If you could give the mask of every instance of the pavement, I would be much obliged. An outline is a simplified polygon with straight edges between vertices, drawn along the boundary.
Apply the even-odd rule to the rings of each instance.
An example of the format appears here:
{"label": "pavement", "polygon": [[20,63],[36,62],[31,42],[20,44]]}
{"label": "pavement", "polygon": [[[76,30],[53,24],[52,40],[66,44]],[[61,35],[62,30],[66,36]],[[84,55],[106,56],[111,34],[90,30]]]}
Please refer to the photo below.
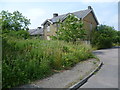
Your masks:
{"label": "pavement", "polygon": [[90,60],[86,60],[79,63],[72,68],[68,70],[65,70],[59,73],[57,73],[51,76],[44,79],[35,81],[30,84],[20,86],[19,88],[67,88],[73,85],[84,78],[86,76],[97,67],[100,63],[98,60],[94,59],[88,59]]}
{"label": "pavement", "polygon": [[118,88],[118,49],[120,48],[110,48],[112,49],[107,49],[97,50],[92,53],[96,54],[99,58],[104,64],[100,70],[98,71],[100,72],[98,72],[90,78],[89,79],[84,85],[79,88]]}

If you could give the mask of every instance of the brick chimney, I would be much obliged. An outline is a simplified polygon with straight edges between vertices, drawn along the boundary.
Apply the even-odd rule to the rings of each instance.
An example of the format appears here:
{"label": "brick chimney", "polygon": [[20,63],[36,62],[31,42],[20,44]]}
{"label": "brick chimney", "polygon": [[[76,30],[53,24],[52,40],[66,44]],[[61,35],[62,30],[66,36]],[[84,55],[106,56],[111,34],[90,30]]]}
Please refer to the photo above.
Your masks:
{"label": "brick chimney", "polygon": [[92,7],[90,6],[88,6],[88,9],[92,9]]}
{"label": "brick chimney", "polygon": [[53,17],[57,17],[58,15],[58,13],[53,13]]}
{"label": "brick chimney", "polygon": [[38,27],[38,29],[41,29],[41,27]]}

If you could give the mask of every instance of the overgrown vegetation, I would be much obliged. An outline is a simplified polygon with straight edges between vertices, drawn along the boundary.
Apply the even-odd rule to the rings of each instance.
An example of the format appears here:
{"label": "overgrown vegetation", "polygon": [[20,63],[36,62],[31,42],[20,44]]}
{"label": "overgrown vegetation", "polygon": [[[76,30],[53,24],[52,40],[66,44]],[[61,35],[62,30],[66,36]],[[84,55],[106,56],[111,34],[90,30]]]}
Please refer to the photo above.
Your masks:
{"label": "overgrown vegetation", "polygon": [[[28,32],[25,30],[28,30],[28,26],[30,23],[28,19],[24,17],[23,17],[21,13],[17,11],[12,13],[10,13],[6,11],[2,11],[2,18],[0,21],[0,25],[3,27],[0,27],[0,31],[3,30],[2,35],[0,35],[1,38],[2,36],[2,54],[3,52],[2,61],[2,84],[3,88],[7,88],[14,87],[27,83],[28,83],[34,80],[40,79],[52,74],[54,70],[58,70],[67,69],[73,66],[77,63],[84,60],[91,58],[95,58],[96,57],[92,54],[92,50],[90,45],[73,43],[77,41],[78,40],[82,40],[86,39],[86,32],[83,28],[83,23],[72,15],[68,16],[68,19],[64,19],[66,20],[59,26],[59,32],[58,30],[57,35],[58,36],[52,37],[58,39],[49,41],[37,39],[30,39],[29,36]],[[120,40],[118,36],[113,38],[113,28],[106,26],[101,26],[97,28],[99,29],[92,34],[94,34],[92,38],[92,44],[93,46],[97,46],[99,48],[107,48],[112,46],[112,42],[116,43],[118,39],[119,40]]]}
{"label": "overgrown vegetation", "polygon": [[113,38],[113,45],[116,46],[120,46],[120,31],[115,31],[115,36]]}
{"label": "overgrown vegetation", "polygon": [[2,22],[0,22],[2,27],[2,30],[7,30],[5,29],[10,30],[16,30],[14,31],[23,30],[28,30],[28,25],[30,24],[30,20],[28,19],[26,18],[28,17],[23,16],[22,13],[18,12],[20,11],[15,11],[12,13],[11,13],[7,11],[3,11],[5,10],[1,11],[0,15],[2,16]]}
{"label": "overgrown vegetation", "polygon": [[12,36],[7,34],[6,36],[6,33],[3,37],[3,59],[2,63],[3,67],[2,68],[3,80],[2,85],[3,83],[3,88],[8,87],[12,87],[26,83],[28,83],[33,80],[40,79],[46,77],[46,76],[51,74],[54,69],[56,70],[65,69],[72,66],[81,61],[89,58],[93,58],[94,57],[91,52],[92,52],[91,48],[89,45],[83,44],[79,45],[70,43],[71,42],[67,43],[63,41],[48,41],[36,39],[26,39],[16,38]]}
{"label": "overgrown vegetation", "polygon": [[54,70],[59,70],[66,69],[73,66],[77,63],[83,60],[85,60],[89,58],[93,58],[95,56],[92,54],[92,50],[90,46],[85,44],[74,44],[70,42],[69,43],[62,41],[48,41],[37,39],[30,39],[29,37],[29,33],[25,30],[28,30],[28,25],[30,24],[29,20],[20,13],[21,12],[16,11],[12,13],[10,13],[7,11],[2,11],[1,14],[2,15],[2,19],[0,19],[0,23],[1,27],[0,28],[0,32],[2,29],[2,35],[0,35],[2,38],[2,54],[3,52],[2,61],[2,87],[5,88],[9,88],[14,87],[27,83],[31,82],[31,81],[43,78],[54,73]]}
{"label": "overgrown vegetation", "polygon": [[59,21],[58,24],[59,28],[58,26],[58,31],[56,32],[56,36],[52,36],[53,39],[63,40],[69,42],[73,42],[74,44],[77,40],[81,41],[79,40],[85,40],[86,38],[87,32],[83,27],[83,23],[80,19],[76,17],[72,14],[68,15],[68,17],[63,21]]}
{"label": "overgrown vegetation", "polygon": [[6,34],[7,35],[14,37],[12,38],[22,39],[26,39],[30,38],[29,32],[28,32],[24,30],[20,30],[16,31],[12,30],[6,30],[2,31],[3,38]]}
{"label": "overgrown vegetation", "polygon": [[112,27],[105,25],[101,25],[97,27],[97,30],[94,30],[91,36],[92,36],[91,41],[91,45],[92,43],[93,47],[97,47],[99,49],[106,48],[110,48],[114,45],[112,44],[116,44],[119,43],[120,45],[120,41],[119,38],[120,40],[119,31],[117,31]]}

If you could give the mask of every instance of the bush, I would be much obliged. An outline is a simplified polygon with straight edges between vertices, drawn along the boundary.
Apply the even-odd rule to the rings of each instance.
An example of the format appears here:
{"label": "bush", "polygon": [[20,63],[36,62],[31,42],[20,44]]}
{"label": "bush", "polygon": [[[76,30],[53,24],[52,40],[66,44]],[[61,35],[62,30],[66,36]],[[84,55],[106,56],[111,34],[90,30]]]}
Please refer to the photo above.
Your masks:
{"label": "bush", "polygon": [[82,21],[77,18],[72,14],[68,15],[68,16],[64,21],[64,22],[60,20],[59,19],[58,25],[59,25],[57,33],[56,31],[56,36],[52,36],[50,37],[54,40],[58,39],[59,40],[64,40],[64,41],[76,43],[77,40],[84,40],[88,38],[86,38],[87,36],[87,32],[84,28],[83,30],[83,25],[84,25]]}
{"label": "bush", "polygon": [[22,13],[21,13],[18,11],[14,11],[13,13],[6,11],[2,10],[0,13],[1,18],[0,19],[0,24],[2,29],[5,30],[5,29],[10,30],[16,30],[14,31],[22,30],[28,30],[28,26],[30,23],[30,19],[27,19],[27,17],[23,16]]}
{"label": "bush", "polygon": [[93,58],[93,57],[90,45],[81,44],[81,45],[63,42],[64,41],[48,41],[36,39],[27,39],[15,38],[14,35],[12,37],[12,33],[8,35],[4,35],[2,44],[3,50],[2,73],[3,74],[2,83],[3,88],[8,88],[17,86],[23,84],[28,83],[34,80],[43,78],[51,74],[53,70],[54,69],[58,70],[68,68],[66,67],[70,67],[81,61],[89,58]]}
{"label": "bush", "polygon": [[115,31],[115,36],[113,37],[113,41],[114,45],[119,45],[120,47],[120,31]]}
{"label": "bush", "polygon": [[115,35],[115,31],[113,27],[108,26],[104,25],[101,25],[97,27],[97,30],[94,30],[92,34],[92,36],[91,43],[93,47],[97,47],[99,49],[107,48],[111,48],[113,45],[113,41],[116,34]]}
{"label": "bush", "polygon": [[2,31],[3,37],[5,35],[10,36],[16,38],[20,39],[18,38],[22,39],[26,39],[30,37],[30,33],[29,35],[28,31],[22,30],[15,31],[13,30],[4,30]]}

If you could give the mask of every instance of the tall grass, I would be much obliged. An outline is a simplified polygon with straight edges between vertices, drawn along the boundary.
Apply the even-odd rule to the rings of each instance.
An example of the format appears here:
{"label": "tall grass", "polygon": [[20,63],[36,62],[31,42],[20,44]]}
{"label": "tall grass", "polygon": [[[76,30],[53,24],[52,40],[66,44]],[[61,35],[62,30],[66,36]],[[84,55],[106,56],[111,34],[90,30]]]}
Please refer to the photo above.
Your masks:
{"label": "tall grass", "polygon": [[85,60],[89,58],[93,58],[92,51],[90,46],[85,44],[77,44],[67,43],[63,41],[48,41],[36,39],[25,39],[27,40],[21,39],[17,39],[13,37],[8,36],[4,36],[3,41],[3,52],[2,71],[3,77],[2,82],[3,88],[8,88],[13,87],[27,83],[28,83],[34,80],[43,78],[49,75],[53,72],[53,69],[57,70],[64,69],[71,67],[77,63],[83,60]]}

